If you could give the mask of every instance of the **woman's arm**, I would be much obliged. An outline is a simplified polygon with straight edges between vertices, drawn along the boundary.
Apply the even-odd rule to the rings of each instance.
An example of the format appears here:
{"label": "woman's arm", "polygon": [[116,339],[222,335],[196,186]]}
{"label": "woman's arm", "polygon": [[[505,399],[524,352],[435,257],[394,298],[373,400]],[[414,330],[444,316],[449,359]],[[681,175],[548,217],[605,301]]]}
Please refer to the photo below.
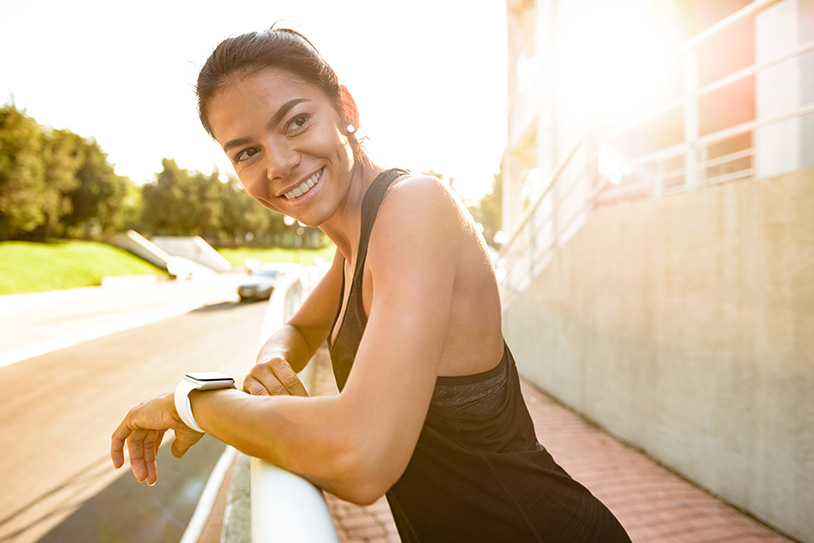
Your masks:
{"label": "woman's arm", "polygon": [[261,395],[308,395],[297,375],[305,366],[328,336],[340,300],[343,266],[344,260],[337,250],[330,269],[313,290],[293,317],[267,340],[259,352],[256,363],[244,380],[243,389],[250,394]]}
{"label": "woman's arm", "polygon": [[[374,293],[368,323],[346,387],[340,396],[306,398],[291,396],[251,396],[233,389],[189,394],[196,420],[207,432],[250,455],[259,457],[303,476],[332,493],[356,503],[370,503],[387,491],[401,476],[413,452],[428,409],[445,344],[462,237],[458,209],[448,192],[436,181],[418,177],[396,185],[382,205],[370,243],[368,265],[372,275]],[[114,436],[114,445],[121,445],[128,436],[137,442],[146,430],[138,413],[131,413]],[[132,454],[143,457],[138,444],[128,443]],[[162,427],[148,429],[161,432]],[[113,449],[114,463],[118,457]]]}

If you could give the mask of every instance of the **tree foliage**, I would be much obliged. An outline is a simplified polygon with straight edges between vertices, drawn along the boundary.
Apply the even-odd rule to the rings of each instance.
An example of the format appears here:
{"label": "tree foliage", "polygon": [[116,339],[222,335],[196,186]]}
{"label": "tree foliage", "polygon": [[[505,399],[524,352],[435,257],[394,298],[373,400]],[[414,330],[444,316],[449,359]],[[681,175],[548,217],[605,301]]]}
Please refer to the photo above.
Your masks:
{"label": "tree foliage", "polygon": [[75,173],[76,185],[66,194],[70,201],[70,211],[62,216],[63,236],[72,237],[88,237],[95,231],[117,230],[124,226],[128,203],[136,205],[132,200],[128,200],[129,189],[134,186],[128,178],[117,175],[113,167],[108,161],[106,156],[95,141],[80,139],[77,145],[77,153],[79,165]]}
{"label": "tree foliage", "polygon": [[20,239],[43,240],[52,237],[86,237],[121,227],[126,187],[131,181],[117,175],[105,154],[94,140],[84,138],[68,130],[56,130],[41,126],[33,119],[12,105],[0,107],[0,240]]}
{"label": "tree foliage", "polygon": [[142,186],[142,200],[143,204],[140,223],[145,232],[161,235],[198,235],[217,245],[294,246],[320,247],[325,244],[325,239],[317,229],[285,224],[282,216],[266,209],[247,193],[234,177],[223,175],[216,169],[209,175],[180,168],[174,160],[165,158],[162,162],[162,171],[156,174],[155,181]]}
{"label": "tree foliage", "polygon": [[45,166],[42,160],[42,141],[40,127],[35,121],[13,106],[6,106],[0,109],[0,240],[13,239],[17,236],[33,230],[45,221],[45,211],[42,200],[47,200],[47,189],[45,181]]}
{"label": "tree foliage", "polygon": [[468,207],[475,220],[483,226],[483,235],[488,244],[499,249],[501,244],[497,235],[501,231],[502,223],[502,169],[494,174],[494,178],[491,192],[484,195],[476,204]]}

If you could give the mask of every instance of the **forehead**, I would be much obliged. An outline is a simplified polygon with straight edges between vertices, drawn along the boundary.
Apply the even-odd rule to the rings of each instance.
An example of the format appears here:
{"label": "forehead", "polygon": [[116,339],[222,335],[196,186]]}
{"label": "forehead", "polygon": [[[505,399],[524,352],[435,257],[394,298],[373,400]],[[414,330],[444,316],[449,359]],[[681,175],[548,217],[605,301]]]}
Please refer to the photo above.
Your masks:
{"label": "forehead", "polygon": [[219,90],[213,96],[207,108],[207,115],[215,137],[221,144],[238,133],[247,129],[259,120],[265,123],[282,105],[291,100],[305,98],[312,102],[319,101],[328,103],[327,97],[318,89],[295,74],[279,68],[265,68],[259,71],[234,76]]}

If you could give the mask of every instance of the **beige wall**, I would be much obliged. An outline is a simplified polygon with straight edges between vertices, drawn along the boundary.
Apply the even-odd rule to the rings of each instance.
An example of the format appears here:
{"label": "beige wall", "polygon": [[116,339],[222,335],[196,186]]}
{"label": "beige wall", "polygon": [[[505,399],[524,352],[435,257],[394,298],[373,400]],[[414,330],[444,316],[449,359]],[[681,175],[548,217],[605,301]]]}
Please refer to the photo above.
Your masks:
{"label": "beige wall", "polygon": [[532,287],[505,310],[505,333],[523,374],[552,395],[671,468],[777,528],[807,543],[814,542],[814,169],[772,179],[733,183],[663,199],[625,203],[596,210],[586,225],[558,254]]}

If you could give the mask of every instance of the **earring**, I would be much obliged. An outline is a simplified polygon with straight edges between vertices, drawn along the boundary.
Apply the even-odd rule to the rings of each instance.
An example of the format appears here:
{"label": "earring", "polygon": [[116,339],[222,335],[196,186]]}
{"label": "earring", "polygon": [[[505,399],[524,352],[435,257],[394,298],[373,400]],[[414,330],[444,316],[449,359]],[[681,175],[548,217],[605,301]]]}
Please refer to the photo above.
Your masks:
{"label": "earring", "polygon": [[355,133],[356,129],[356,128],[354,125],[350,124],[346,127],[347,132],[351,134]]}

